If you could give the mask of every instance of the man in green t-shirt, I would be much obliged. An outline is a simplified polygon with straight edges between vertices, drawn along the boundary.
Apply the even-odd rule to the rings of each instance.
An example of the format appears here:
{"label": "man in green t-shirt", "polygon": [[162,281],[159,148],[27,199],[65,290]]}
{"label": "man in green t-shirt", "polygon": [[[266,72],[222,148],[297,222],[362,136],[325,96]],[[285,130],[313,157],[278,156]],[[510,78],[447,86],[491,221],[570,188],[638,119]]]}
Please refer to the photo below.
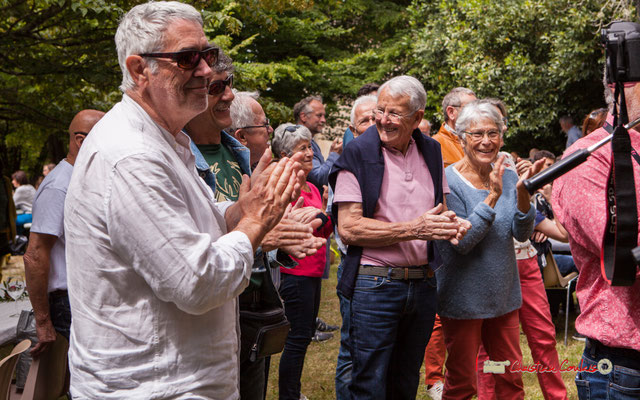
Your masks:
{"label": "man in green t-shirt", "polygon": [[[230,107],[235,95],[232,90],[233,80],[233,67],[231,59],[220,50],[217,64],[212,66],[213,76],[209,92],[207,109],[188,123],[184,130],[192,140],[192,150],[196,158],[196,167],[207,185],[213,189],[216,201],[234,201],[238,199],[243,174],[251,175],[250,158],[250,151],[234,138],[224,131],[232,125]],[[266,235],[259,250],[255,253],[250,286],[240,295],[240,310],[247,309],[260,308],[260,302],[276,300],[279,304],[280,300],[274,287],[265,262],[264,252],[280,248],[298,259],[314,253],[324,244],[324,239],[319,240],[311,234],[321,221],[317,219],[310,223],[305,223],[292,219],[295,213],[285,214],[279,225]],[[240,395],[242,400],[264,400],[268,366],[264,358],[250,361],[247,340],[241,340],[240,369]],[[241,314],[240,321],[241,336],[243,329],[243,318]],[[270,269],[279,273],[279,268]]]}

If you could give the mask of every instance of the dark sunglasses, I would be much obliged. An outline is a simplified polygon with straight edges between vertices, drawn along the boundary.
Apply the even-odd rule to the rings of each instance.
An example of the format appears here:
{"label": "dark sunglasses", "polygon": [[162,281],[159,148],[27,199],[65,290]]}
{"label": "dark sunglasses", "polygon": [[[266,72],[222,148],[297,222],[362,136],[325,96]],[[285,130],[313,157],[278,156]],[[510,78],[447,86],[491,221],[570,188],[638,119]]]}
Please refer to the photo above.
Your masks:
{"label": "dark sunglasses", "polygon": [[141,57],[158,58],[167,58],[176,61],[178,67],[182,69],[189,70],[196,68],[203,58],[209,67],[210,67],[217,62],[219,49],[211,47],[201,51],[197,50],[185,50],[176,52],[158,53],[148,53],[140,54]]}
{"label": "dark sunglasses", "polygon": [[226,79],[222,80],[215,80],[210,83],[209,88],[208,94],[211,95],[217,95],[223,92],[224,91],[226,86],[233,88],[233,74],[229,74],[229,75]]}
{"label": "dark sunglasses", "polygon": [[296,131],[302,125],[289,125],[291,126],[287,126],[285,129],[286,132],[290,132],[292,133]]}

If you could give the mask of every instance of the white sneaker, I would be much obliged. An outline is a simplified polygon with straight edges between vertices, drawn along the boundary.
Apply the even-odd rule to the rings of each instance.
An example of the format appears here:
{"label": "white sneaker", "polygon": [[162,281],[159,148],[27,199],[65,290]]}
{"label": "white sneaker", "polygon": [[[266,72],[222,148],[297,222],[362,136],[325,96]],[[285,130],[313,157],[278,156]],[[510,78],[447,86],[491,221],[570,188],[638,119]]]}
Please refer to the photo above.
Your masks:
{"label": "white sneaker", "polygon": [[432,400],[440,400],[442,399],[443,389],[444,385],[442,381],[437,381],[436,383],[431,386],[431,388],[427,389],[427,393]]}

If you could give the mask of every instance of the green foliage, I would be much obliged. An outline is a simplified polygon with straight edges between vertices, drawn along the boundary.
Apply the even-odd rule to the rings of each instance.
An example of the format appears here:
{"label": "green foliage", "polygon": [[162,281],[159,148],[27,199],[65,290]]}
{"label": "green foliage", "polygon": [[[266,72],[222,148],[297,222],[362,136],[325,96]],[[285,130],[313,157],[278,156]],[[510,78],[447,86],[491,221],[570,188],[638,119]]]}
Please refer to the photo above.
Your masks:
{"label": "green foliage", "polygon": [[[604,56],[598,42],[600,27],[614,18],[632,19],[633,7],[631,0],[611,0],[603,4],[594,0],[504,0],[498,3],[487,0],[395,0],[191,0],[191,4],[202,12],[207,36],[222,47],[235,61],[238,90],[260,90],[266,112],[275,124],[291,120],[293,104],[308,94],[322,94],[328,107],[330,125],[340,104],[349,103],[362,83],[380,82],[404,72],[420,78],[428,92],[427,112],[435,123],[441,118],[440,99],[454,86],[469,86],[481,96],[501,97],[510,109],[511,125],[506,145],[521,151],[534,145],[559,151],[564,140],[556,121],[559,115],[569,113],[577,120],[592,109],[603,105],[600,72]],[[109,109],[119,98],[120,73],[113,39],[120,15],[142,0],[0,0],[0,107],[0,158],[7,174],[20,167],[36,173],[45,162],[56,161],[65,155],[67,125],[75,113],[82,108]]]}
{"label": "green foliage", "polygon": [[561,0],[502,0],[500,4],[487,0],[469,1],[443,1],[436,3],[413,2],[409,9],[413,28],[410,52],[403,61],[406,67],[403,71],[421,78],[429,92],[427,111],[441,121],[441,99],[452,87],[463,86],[473,89],[479,97],[497,97],[504,100],[510,111],[510,127],[506,140],[508,146],[523,152],[533,146],[558,152],[564,148],[565,137],[556,121],[560,115],[569,114],[579,123],[590,110],[604,106],[602,82],[603,49],[599,43],[600,27],[612,19],[628,17],[632,6],[618,2],[609,2],[603,7],[602,3],[594,0],[583,0],[578,3]]}

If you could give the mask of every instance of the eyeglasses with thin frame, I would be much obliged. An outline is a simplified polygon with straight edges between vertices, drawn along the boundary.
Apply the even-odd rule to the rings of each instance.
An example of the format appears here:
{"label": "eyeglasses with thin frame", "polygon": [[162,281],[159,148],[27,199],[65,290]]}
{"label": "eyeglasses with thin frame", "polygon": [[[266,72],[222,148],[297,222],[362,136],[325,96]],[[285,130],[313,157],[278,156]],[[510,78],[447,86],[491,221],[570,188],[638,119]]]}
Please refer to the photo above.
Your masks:
{"label": "eyeglasses with thin frame", "polygon": [[202,58],[210,68],[213,65],[217,62],[219,48],[210,47],[203,50],[184,50],[176,52],[168,52],[148,53],[138,54],[142,57],[151,58],[167,58],[176,62],[178,67],[185,70],[195,69]]}
{"label": "eyeglasses with thin frame", "polygon": [[375,109],[373,112],[377,121],[377,119],[382,119],[382,117],[386,114],[387,117],[391,122],[396,123],[402,118],[412,115],[413,113],[404,114],[393,112],[386,112],[383,110],[379,109]]}
{"label": "eyeglasses with thin frame", "polygon": [[267,128],[267,130],[270,126],[270,122],[269,118],[266,118],[266,120],[265,124],[257,125],[246,126],[238,128],[239,129],[243,129],[260,128]]}
{"label": "eyeglasses with thin frame", "polygon": [[463,133],[472,139],[472,140],[477,141],[482,140],[486,135],[490,140],[494,140],[500,137],[500,133],[499,131],[494,129],[493,129],[488,130],[468,131],[462,131],[462,134]]}
{"label": "eyeglasses with thin frame", "polygon": [[208,95],[217,95],[225,91],[225,87],[233,88],[233,82],[234,78],[233,74],[229,74],[227,78],[223,80],[215,80],[210,83],[209,88]]}

